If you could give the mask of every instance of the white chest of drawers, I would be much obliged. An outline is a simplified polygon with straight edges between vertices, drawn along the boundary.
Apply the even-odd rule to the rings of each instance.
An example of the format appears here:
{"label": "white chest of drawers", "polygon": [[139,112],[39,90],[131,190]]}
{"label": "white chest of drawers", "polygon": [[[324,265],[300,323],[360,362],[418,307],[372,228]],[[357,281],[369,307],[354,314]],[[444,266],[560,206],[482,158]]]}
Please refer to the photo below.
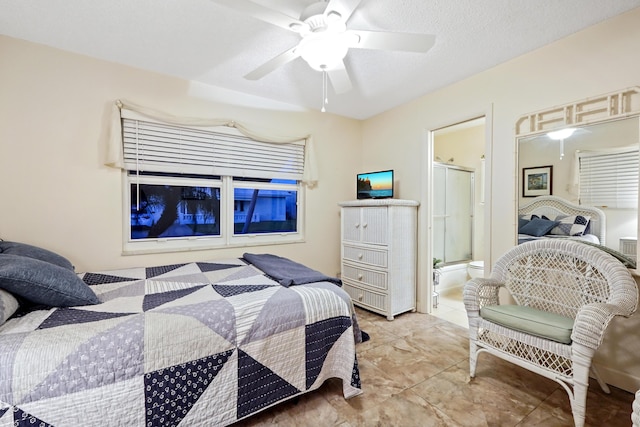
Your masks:
{"label": "white chest of drawers", "polygon": [[384,315],[391,321],[395,315],[416,309],[417,225],[417,212],[418,202],[409,200],[390,199],[348,201],[339,203],[341,207],[341,276],[344,288],[356,305]]}

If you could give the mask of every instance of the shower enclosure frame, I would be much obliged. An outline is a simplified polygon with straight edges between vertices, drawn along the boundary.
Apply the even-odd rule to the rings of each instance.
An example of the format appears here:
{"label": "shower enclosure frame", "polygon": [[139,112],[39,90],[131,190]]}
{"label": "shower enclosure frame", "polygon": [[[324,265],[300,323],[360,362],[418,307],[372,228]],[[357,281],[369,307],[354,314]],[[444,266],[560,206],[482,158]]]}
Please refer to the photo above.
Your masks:
{"label": "shower enclosure frame", "polygon": [[[436,178],[436,168],[445,168],[447,171],[452,170],[466,172],[470,174],[469,193],[469,257],[464,259],[447,260],[447,223],[446,219],[451,215],[445,210],[443,215],[437,214],[436,206],[437,202],[435,194],[432,199],[434,206],[432,216],[434,222],[433,227],[434,232],[432,238],[434,244],[433,257],[443,259],[441,266],[453,265],[457,264],[470,262],[474,259],[475,207],[475,179],[476,169],[442,162],[433,162],[433,177],[435,184]],[[435,247],[437,237],[436,232],[436,220],[441,218],[444,219],[443,224],[444,229],[443,231],[442,254],[437,253]],[[447,192],[445,188],[444,195],[445,199],[443,204],[447,205]],[[445,187],[447,184],[445,176]],[[436,192],[434,184],[434,193]]]}

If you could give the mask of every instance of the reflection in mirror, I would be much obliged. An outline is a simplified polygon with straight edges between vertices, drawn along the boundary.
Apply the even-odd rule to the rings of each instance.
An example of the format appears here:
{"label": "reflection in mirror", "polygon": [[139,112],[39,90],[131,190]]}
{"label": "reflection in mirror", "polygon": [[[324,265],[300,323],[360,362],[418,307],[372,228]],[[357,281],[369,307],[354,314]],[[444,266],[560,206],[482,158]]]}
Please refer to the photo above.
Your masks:
{"label": "reflection in mirror", "polygon": [[[551,138],[546,132],[518,139],[519,195],[519,208],[533,202],[532,196],[551,194],[576,205],[598,207],[606,214],[606,246],[619,251],[625,240],[637,238],[638,147],[640,140],[640,119],[636,116],[621,119],[576,127],[574,132],[567,136]],[[604,174],[593,173],[589,178],[589,165],[601,161],[611,162]],[[626,188],[621,183],[626,177],[613,179],[626,167],[633,175],[627,175],[628,184]],[[599,189],[605,189],[602,193],[598,194]]]}

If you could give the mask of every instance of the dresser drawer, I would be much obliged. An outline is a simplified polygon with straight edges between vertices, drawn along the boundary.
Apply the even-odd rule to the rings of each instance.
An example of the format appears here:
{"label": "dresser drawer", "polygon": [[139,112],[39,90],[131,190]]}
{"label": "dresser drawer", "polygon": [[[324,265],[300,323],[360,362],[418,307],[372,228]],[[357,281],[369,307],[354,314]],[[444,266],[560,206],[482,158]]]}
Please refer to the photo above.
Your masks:
{"label": "dresser drawer", "polygon": [[387,250],[374,250],[355,246],[343,245],[343,258],[346,260],[364,263],[383,268],[387,267]]}
{"label": "dresser drawer", "polygon": [[380,294],[366,290],[350,284],[346,280],[343,284],[343,288],[350,296],[354,304],[365,308],[369,308],[386,313],[387,309],[387,296],[384,294]]}
{"label": "dresser drawer", "polygon": [[365,268],[359,268],[356,266],[344,263],[343,265],[342,278],[350,281],[361,286],[366,286],[383,290],[387,290],[387,272],[382,272],[369,270]]}

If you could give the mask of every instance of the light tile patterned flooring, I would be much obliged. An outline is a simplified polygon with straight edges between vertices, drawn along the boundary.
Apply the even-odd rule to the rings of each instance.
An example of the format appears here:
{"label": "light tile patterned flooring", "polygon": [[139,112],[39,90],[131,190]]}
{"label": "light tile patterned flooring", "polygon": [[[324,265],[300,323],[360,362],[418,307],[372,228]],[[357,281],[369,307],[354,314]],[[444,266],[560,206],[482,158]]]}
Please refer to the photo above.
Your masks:
{"label": "light tile patterned flooring", "polygon": [[[542,426],[547,427],[574,426],[567,394],[557,383],[484,353],[479,356],[476,378],[469,380],[467,323],[460,296],[453,293],[441,295],[438,310],[433,314],[407,313],[397,316],[394,321],[387,321],[385,317],[358,309],[359,322],[363,330],[370,334],[371,340],[356,347],[364,393],[347,401],[342,397],[341,381],[334,379],[327,381],[320,389],[294,400],[280,404],[248,419],[238,422],[236,426],[337,426],[344,427],[367,426]],[[596,382],[592,381],[588,391],[586,426],[609,427],[630,426],[633,394],[613,387],[610,395],[604,394]]]}
{"label": "light tile patterned flooring", "polygon": [[440,319],[446,320],[462,327],[468,328],[468,321],[462,297],[462,293],[463,287],[456,287],[441,291],[438,300],[437,308],[433,308],[432,315]]}

